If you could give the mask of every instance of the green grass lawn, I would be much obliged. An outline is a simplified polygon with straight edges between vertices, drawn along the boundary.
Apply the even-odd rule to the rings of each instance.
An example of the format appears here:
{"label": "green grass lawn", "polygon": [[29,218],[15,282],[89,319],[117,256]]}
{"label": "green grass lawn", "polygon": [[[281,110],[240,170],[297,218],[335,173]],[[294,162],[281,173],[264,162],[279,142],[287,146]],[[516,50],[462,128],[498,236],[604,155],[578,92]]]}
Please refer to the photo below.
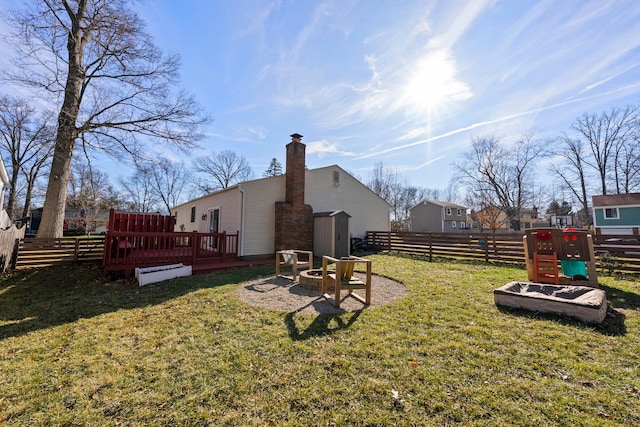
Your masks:
{"label": "green grass lawn", "polygon": [[58,267],[13,273],[0,279],[0,422],[6,425],[40,426],[167,425],[289,425],[293,426],[362,425],[604,426],[640,424],[640,285],[634,280],[599,277],[612,309],[602,326],[587,325],[573,319],[496,308],[492,290],[512,280],[526,280],[525,269],[462,263],[430,262],[373,254],[373,272],[404,282],[410,295],[389,305],[341,315],[314,315],[273,311],[246,305],[233,294],[239,283],[275,272],[272,265],[177,279],[138,288],[133,282],[108,282],[99,267]]}

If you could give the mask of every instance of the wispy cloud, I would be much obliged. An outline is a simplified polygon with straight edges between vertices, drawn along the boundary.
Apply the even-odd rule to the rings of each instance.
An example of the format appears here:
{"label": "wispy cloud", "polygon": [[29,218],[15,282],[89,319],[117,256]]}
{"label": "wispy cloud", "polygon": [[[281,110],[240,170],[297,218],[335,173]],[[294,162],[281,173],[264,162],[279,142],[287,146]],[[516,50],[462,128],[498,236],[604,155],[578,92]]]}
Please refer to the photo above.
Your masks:
{"label": "wispy cloud", "polygon": [[324,158],[328,155],[337,154],[345,156],[355,156],[355,153],[349,151],[342,148],[335,142],[329,142],[326,138],[318,141],[314,141],[306,143],[306,153],[311,155],[315,155],[320,159]]}
{"label": "wispy cloud", "polygon": [[577,98],[568,100],[554,104],[530,110],[518,112],[487,121],[479,122],[434,136],[409,143],[381,150],[358,156],[358,159],[365,159],[400,150],[425,144],[479,128],[519,118],[525,116],[539,113],[545,111],[554,109],[575,103],[583,102],[589,99],[606,96],[618,92],[628,90],[638,90],[640,87],[640,82],[627,87],[617,89],[604,93],[589,97]]}

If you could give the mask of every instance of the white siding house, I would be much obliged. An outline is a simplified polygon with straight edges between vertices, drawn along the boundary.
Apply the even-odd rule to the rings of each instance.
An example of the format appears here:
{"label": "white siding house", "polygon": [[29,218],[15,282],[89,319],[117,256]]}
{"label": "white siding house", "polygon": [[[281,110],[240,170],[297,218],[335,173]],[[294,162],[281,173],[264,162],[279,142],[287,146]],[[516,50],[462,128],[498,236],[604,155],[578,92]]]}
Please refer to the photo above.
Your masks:
{"label": "white siding house", "polygon": [[11,226],[12,222],[4,208],[4,199],[5,189],[9,187],[10,182],[4,163],[0,156],[0,229],[5,229]]}
{"label": "white siding house", "polygon": [[[176,231],[193,231],[204,232],[215,231],[240,232],[238,253],[242,257],[269,255],[275,253],[274,247],[275,233],[275,202],[285,201],[285,175],[273,177],[251,180],[199,198],[175,207],[171,211],[176,217]],[[337,165],[305,171],[305,186],[304,202],[312,207],[314,212],[335,211],[342,210],[350,215],[350,232],[353,237],[364,237],[366,231],[389,231],[390,205],[367,187]],[[216,211],[219,219],[218,230],[211,230],[212,218]]]}

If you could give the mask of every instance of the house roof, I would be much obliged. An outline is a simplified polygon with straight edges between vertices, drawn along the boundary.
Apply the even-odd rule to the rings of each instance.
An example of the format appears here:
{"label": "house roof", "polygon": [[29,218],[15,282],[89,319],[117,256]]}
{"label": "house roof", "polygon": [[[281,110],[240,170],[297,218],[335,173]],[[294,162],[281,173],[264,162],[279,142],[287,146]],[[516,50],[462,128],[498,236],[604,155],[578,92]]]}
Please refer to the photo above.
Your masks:
{"label": "house roof", "polygon": [[314,213],[314,217],[329,217],[337,215],[342,213],[343,214],[349,217],[351,217],[352,216],[342,210],[338,210],[336,211],[331,211]]}
{"label": "house roof", "polygon": [[[245,181],[228,187],[224,189],[219,190],[209,193],[176,206],[171,209],[176,208],[186,205],[192,205],[196,201],[210,196],[215,194],[219,194],[228,191],[234,190],[241,187],[243,183],[249,182],[269,180],[273,180],[282,179],[282,177],[286,176],[286,173],[284,174],[272,177],[260,178],[252,180]],[[355,180],[361,184],[365,188],[372,193],[375,194],[372,190],[359,180],[339,166],[337,165],[332,165],[328,166],[306,170],[306,172],[312,173],[326,169],[333,168],[337,168],[344,173],[350,176]],[[391,206],[385,199],[385,202],[391,207]],[[381,197],[377,195],[377,193],[376,196]]]}
{"label": "house roof", "polygon": [[424,203],[430,203],[444,208],[448,207],[451,208],[462,209],[466,209],[466,207],[464,206],[449,202],[434,200],[424,200],[416,205],[409,209],[412,209]]}
{"label": "house roof", "polygon": [[593,207],[610,206],[640,205],[640,193],[628,193],[626,194],[622,194],[602,195],[592,196],[592,203]]}

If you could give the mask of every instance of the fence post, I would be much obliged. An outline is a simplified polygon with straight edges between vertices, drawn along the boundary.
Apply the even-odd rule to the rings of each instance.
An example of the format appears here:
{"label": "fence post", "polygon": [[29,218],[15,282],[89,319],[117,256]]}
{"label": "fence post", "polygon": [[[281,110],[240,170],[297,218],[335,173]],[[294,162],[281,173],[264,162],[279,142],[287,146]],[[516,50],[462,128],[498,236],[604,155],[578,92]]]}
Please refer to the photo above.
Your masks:
{"label": "fence post", "polygon": [[485,262],[489,263],[489,252],[488,247],[489,249],[488,235],[486,234],[484,234],[485,248],[484,246],[485,256]]}
{"label": "fence post", "polygon": [[198,233],[197,231],[193,231],[192,238],[192,265],[195,265],[197,256],[197,254],[199,247],[199,238]]}
{"label": "fence post", "polygon": [[222,242],[220,246],[221,246],[222,256],[222,262],[225,262],[226,260],[226,231],[223,231],[222,234]]}
{"label": "fence post", "polygon": [[9,265],[12,270],[16,268],[18,255],[19,251],[19,247],[21,239],[22,238],[16,238],[15,241]]}
{"label": "fence post", "polygon": [[432,234],[430,231],[428,234],[428,239],[427,239],[429,250],[429,262],[432,262],[433,252],[433,243]]}
{"label": "fence post", "polygon": [[78,238],[75,239],[74,258],[74,262],[78,262],[79,252],[80,239]]}

